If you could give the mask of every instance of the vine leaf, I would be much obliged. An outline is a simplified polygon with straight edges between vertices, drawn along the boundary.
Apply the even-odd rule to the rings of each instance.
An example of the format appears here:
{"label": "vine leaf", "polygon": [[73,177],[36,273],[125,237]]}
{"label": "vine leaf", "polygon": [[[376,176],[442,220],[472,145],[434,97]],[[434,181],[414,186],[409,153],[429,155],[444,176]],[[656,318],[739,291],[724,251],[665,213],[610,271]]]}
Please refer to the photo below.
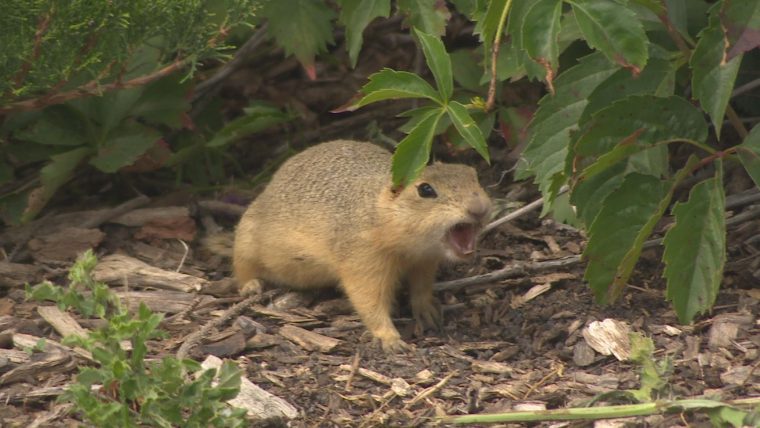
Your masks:
{"label": "vine leaf", "polygon": [[708,310],[715,301],[721,281],[726,258],[725,197],[722,179],[722,168],[718,167],[714,177],[705,180],[692,187],[687,203],[677,203],[673,210],[676,220],[675,225],[665,234],[663,259],[666,265],[664,275],[667,281],[667,298],[672,301],[679,320],[683,323],[691,322],[696,314]]}
{"label": "vine leaf", "polygon": [[316,79],[316,72],[314,66],[314,58],[316,54],[325,51],[328,44],[333,44],[332,26],[331,22],[334,18],[334,13],[325,3],[311,0],[268,0],[263,3],[259,14],[269,20],[269,31],[278,44],[282,46],[288,55],[294,55],[303,66],[311,80]]}
{"label": "vine leaf", "polygon": [[691,58],[690,65],[693,70],[692,79],[692,84],[694,96],[709,115],[715,128],[716,135],[719,137],[725,113],[734,85],[743,55],[738,55],[727,61],[725,35],[719,17],[719,6],[723,3],[717,3],[712,9],[708,26],[702,30],[698,36],[698,41]]}
{"label": "vine leaf", "polygon": [[415,33],[419,39],[427,64],[434,76],[442,100],[448,100],[453,95],[453,77],[451,60],[440,38],[420,31],[421,30],[415,29]]}
{"label": "vine leaf", "polygon": [[451,14],[447,7],[445,2],[436,0],[398,0],[397,5],[399,11],[406,15],[406,24],[410,27],[414,27],[420,29],[426,33],[439,36],[444,34],[447,21],[449,20]]}
{"label": "vine leaf", "polygon": [[374,102],[391,99],[414,98],[427,98],[441,104],[440,96],[437,91],[427,82],[416,74],[403,71],[397,71],[387,68],[369,76],[369,82],[363,86],[361,90],[365,95],[356,103],[355,107],[361,107]]}
{"label": "vine leaf", "polygon": [[621,185],[607,196],[600,211],[589,229],[589,242],[582,256],[588,263],[584,278],[588,281],[598,302],[604,304],[614,301],[620,294],[629,276],[641,250],[644,240],[651,232],[655,224],[667,207],[668,183],[651,176],[638,173],[632,173],[625,176]]}
{"label": "vine leaf", "polygon": [[646,65],[648,57],[647,47],[649,43],[641,23],[634,12],[621,2],[610,0],[605,1],[589,0],[571,0],[570,3],[581,31],[590,46],[600,51],[611,61],[631,70],[634,74],[638,74]]}
{"label": "vine leaf", "polygon": [[346,27],[346,36],[350,62],[352,67],[356,67],[356,65],[363,41],[363,31],[372,20],[378,17],[382,17],[387,18],[390,14],[390,0],[340,0],[341,10],[339,18],[339,22]]}
{"label": "vine leaf", "polygon": [[487,144],[484,136],[478,125],[469,114],[466,107],[460,103],[452,100],[448,105],[447,110],[451,121],[466,142],[478,152],[486,161],[490,162],[490,159]]}
{"label": "vine leaf", "polygon": [[548,212],[551,202],[563,181],[562,175],[571,140],[570,131],[577,129],[577,124],[588,102],[587,97],[599,84],[616,71],[617,67],[605,59],[601,54],[595,53],[582,58],[579,64],[563,72],[555,81],[555,94],[546,95],[540,100],[538,109],[530,125],[528,143],[523,153],[518,178],[524,178],[530,175],[535,175],[535,180],[545,197],[544,213]]}
{"label": "vine leaf", "polygon": [[441,107],[423,111],[424,116],[417,121],[416,125],[402,141],[398,145],[393,155],[392,164],[392,174],[394,186],[404,187],[411,183],[419,174],[428,162],[434,134],[438,123],[445,111]]}
{"label": "vine leaf", "polygon": [[553,80],[557,73],[559,58],[559,51],[558,36],[560,29],[560,20],[562,9],[562,2],[558,0],[538,0],[530,7],[525,16],[522,31],[522,41],[528,55],[535,61],[543,66],[546,71],[546,81],[550,91],[554,92]]}
{"label": "vine leaf", "polygon": [[760,187],[760,125],[755,125],[743,142],[743,143],[737,146],[737,153],[742,164],[757,186]]}

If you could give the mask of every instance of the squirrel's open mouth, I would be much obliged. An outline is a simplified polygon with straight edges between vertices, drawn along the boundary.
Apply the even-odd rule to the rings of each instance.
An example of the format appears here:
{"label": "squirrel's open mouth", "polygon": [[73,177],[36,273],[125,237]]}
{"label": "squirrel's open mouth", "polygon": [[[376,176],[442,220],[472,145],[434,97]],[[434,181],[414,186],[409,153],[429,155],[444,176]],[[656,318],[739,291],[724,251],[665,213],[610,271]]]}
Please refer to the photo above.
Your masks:
{"label": "squirrel's open mouth", "polygon": [[463,223],[458,223],[451,227],[446,235],[447,241],[458,257],[463,258],[469,258],[474,254],[478,228],[472,223],[461,222]]}

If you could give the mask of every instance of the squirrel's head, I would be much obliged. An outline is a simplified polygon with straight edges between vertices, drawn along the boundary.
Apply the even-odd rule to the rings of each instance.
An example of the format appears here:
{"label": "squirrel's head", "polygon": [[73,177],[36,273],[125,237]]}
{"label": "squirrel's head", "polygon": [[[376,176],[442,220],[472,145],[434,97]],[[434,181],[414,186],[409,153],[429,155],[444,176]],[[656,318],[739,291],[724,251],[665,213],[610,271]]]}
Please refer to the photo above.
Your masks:
{"label": "squirrel's head", "polygon": [[414,182],[402,189],[391,190],[391,198],[383,204],[391,214],[393,223],[409,236],[418,239],[412,247],[436,257],[444,257],[453,261],[459,261],[471,258],[475,252],[478,235],[490,212],[491,204],[489,197],[479,184],[475,170],[465,165],[436,163],[426,167]]}

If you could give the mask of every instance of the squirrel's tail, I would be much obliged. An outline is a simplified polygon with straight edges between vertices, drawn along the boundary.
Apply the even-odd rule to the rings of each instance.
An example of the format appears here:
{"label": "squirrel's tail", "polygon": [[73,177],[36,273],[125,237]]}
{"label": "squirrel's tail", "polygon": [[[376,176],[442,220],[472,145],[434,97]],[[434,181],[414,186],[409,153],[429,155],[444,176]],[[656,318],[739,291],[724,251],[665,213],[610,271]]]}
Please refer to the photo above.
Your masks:
{"label": "squirrel's tail", "polygon": [[204,248],[213,253],[221,255],[230,258],[233,256],[234,232],[219,232],[217,233],[209,234],[202,239],[202,244]]}

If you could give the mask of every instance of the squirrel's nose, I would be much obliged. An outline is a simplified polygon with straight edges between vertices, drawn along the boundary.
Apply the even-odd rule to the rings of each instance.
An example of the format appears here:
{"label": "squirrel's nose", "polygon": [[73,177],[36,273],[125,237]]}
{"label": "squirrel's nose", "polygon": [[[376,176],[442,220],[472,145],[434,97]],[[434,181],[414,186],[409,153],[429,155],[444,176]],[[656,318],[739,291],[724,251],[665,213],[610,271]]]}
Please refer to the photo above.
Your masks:
{"label": "squirrel's nose", "polygon": [[467,210],[468,214],[474,218],[477,222],[483,222],[490,211],[491,207],[490,199],[486,196],[482,195],[475,195],[470,201],[468,205]]}

